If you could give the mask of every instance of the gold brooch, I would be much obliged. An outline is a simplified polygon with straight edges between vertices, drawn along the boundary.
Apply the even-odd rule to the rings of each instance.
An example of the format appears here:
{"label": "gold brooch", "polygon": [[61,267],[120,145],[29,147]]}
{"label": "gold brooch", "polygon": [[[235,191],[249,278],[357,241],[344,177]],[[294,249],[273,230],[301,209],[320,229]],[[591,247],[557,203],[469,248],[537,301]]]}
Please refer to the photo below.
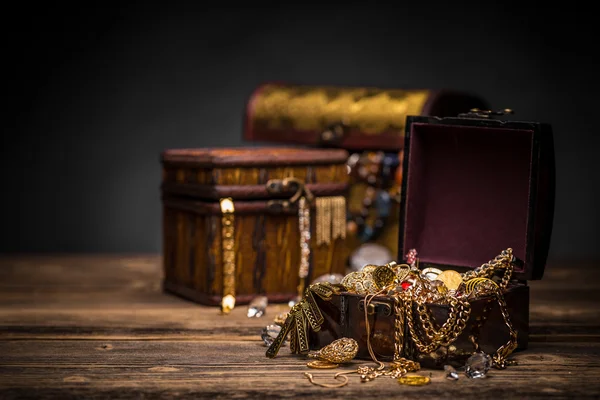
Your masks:
{"label": "gold brooch", "polygon": [[376,285],[372,278],[371,270],[367,271],[362,270],[349,273],[343,279],[341,283],[348,291],[359,294],[369,294],[376,293],[378,290]]}
{"label": "gold brooch", "polygon": [[354,339],[348,338],[340,338],[319,350],[314,353],[309,354],[309,357],[336,364],[340,364],[347,363],[354,359],[358,351],[358,344]]}

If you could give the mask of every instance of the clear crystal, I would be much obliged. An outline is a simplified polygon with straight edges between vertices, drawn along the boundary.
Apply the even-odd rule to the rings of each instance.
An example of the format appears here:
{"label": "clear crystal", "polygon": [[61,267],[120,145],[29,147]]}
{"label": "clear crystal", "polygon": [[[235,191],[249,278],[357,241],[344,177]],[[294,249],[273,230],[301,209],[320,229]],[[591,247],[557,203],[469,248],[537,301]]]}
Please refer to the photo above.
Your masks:
{"label": "clear crystal", "polygon": [[341,282],[344,277],[344,276],[340,274],[335,273],[333,274],[325,274],[320,276],[315,279],[312,283],[327,282],[331,283],[332,284],[337,284],[341,283]]}
{"label": "clear crystal", "polygon": [[491,367],[492,361],[490,356],[482,352],[474,353],[466,362],[465,369],[465,374],[470,378],[484,378]]}
{"label": "clear crystal", "polygon": [[248,318],[256,317],[257,318],[261,317],[265,314],[268,303],[268,300],[266,296],[257,296],[249,303],[247,313]]}
{"label": "clear crystal", "polygon": [[444,370],[446,374],[446,378],[450,380],[454,380],[454,381],[459,379],[459,375],[455,368],[450,365],[445,365],[444,368]]}
{"label": "clear crystal", "polygon": [[[266,346],[270,346],[279,334],[281,331],[281,327],[278,325],[273,324],[267,326],[262,330],[261,337]],[[284,343],[285,345],[285,340]]]}

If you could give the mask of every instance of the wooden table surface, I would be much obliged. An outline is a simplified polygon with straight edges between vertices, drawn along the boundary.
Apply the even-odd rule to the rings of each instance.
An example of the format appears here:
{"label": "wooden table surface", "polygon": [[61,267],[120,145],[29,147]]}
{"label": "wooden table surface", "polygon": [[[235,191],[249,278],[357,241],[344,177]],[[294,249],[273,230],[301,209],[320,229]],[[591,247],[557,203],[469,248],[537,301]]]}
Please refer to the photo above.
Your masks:
{"label": "wooden table surface", "polygon": [[[350,399],[397,398],[530,398],[535,397],[600,398],[600,269],[596,263],[548,265],[543,281],[532,282],[530,349],[514,355],[519,364],[503,370],[491,370],[487,379],[469,379],[463,376],[456,382],[445,380],[441,371],[422,370],[433,379],[430,385],[419,387],[402,386],[386,377],[365,384],[351,374],[349,384],[344,388],[328,389],[312,386],[302,374],[307,370],[305,359],[290,355],[288,347],[283,348],[276,359],[266,359],[260,332],[285,305],[270,305],[265,318],[247,319],[245,306],[238,307],[228,316],[220,316],[217,309],[200,306],[161,292],[161,261],[159,256],[68,256],[4,257],[0,259],[0,398],[199,398],[300,398],[305,397]],[[310,370],[321,380],[329,381],[333,370]]]}

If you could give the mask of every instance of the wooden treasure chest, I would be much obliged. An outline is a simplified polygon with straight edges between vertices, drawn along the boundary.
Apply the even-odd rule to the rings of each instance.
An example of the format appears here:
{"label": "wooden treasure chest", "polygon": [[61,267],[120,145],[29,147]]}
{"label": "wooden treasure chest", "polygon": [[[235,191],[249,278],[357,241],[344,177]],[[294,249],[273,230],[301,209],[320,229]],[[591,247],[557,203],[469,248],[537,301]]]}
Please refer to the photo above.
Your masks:
{"label": "wooden treasure chest", "polygon": [[347,216],[348,232],[348,245],[351,250],[358,250],[361,245],[366,244],[349,265],[354,268],[361,267],[365,259],[376,259],[389,261],[397,252],[400,192],[402,177],[401,157],[404,146],[405,119],[407,115],[433,115],[442,117],[455,116],[472,108],[486,108],[486,102],[476,95],[453,91],[385,89],[360,87],[307,86],[295,85],[267,84],[259,87],[250,97],[247,105],[244,138],[249,141],[291,143],[315,147],[343,148],[349,151],[348,166],[350,173]]}
{"label": "wooden treasure chest", "polygon": [[[527,348],[529,328],[529,280],[542,279],[548,253],[553,221],[555,182],[553,141],[551,127],[542,123],[510,121],[496,113],[478,111],[451,118],[413,116],[407,117],[405,151],[397,263],[380,266],[367,266],[362,271],[349,273],[336,290],[324,289],[313,291],[307,304],[317,317],[308,327],[304,346],[294,344],[297,353],[320,349],[340,338],[356,339],[359,347],[357,357],[364,359],[394,360],[401,356],[420,362],[422,366],[439,367],[448,364],[464,365],[464,360],[478,350],[494,356],[494,362],[502,367],[513,350]],[[276,349],[271,349],[270,356],[276,355]],[[293,338],[303,337],[295,332]]]}
{"label": "wooden treasure chest", "polygon": [[323,274],[345,273],[345,199],[348,183],[347,152],[340,149],[247,148],[221,148],[217,149],[170,149],[162,153],[163,176],[162,187],[163,218],[164,289],[205,305],[221,305],[226,313],[236,304],[245,304],[258,295],[266,295],[270,302],[286,302],[295,298],[305,285]]}

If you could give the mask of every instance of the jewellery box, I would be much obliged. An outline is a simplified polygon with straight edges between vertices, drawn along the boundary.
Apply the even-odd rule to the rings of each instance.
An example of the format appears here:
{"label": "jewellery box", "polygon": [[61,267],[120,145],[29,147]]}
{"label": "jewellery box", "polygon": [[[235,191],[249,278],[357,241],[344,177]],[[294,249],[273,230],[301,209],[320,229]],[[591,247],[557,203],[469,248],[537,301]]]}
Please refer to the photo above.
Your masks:
{"label": "jewellery box", "polygon": [[483,109],[487,108],[485,101],[475,95],[452,91],[385,89],[361,87],[344,87],[267,84],[259,87],[252,93],[247,104],[244,138],[251,141],[293,143],[317,147],[334,147],[349,150],[348,166],[350,173],[347,220],[348,224],[348,245],[350,249],[358,249],[363,243],[378,244],[364,247],[362,258],[388,259],[397,253],[400,189],[402,177],[401,157],[403,146],[406,115],[421,115],[452,116],[475,107]]}
{"label": "jewellery box", "polygon": [[164,151],[161,156],[163,171],[162,185],[163,223],[164,289],[204,305],[219,305],[227,312],[236,304],[245,304],[257,295],[266,295],[271,302],[286,302],[296,297],[305,283],[323,274],[344,273],[346,257],[344,225],[335,222],[343,218],[348,178],[346,164],[347,152],[340,149],[256,148],[173,149]]}
{"label": "jewellery box", "polygon": [[[402,185],[398,264],[411,249],[417,250],[419,269],[433,268],[463,272],[476,268],[491,260],[504,249],[510,248],[517,259],[511,280],[504,294],[509,316],[517,335],[518,350],[528,346],[529,318],[529,280],[542,278],[549,248],[554,213],[554,153],[552,131],[549,125],[533,122],[516,122],[493,118],[493,113],[475,110],[459,117],[444,118],[420,116],[407,117],[405,141],[404,175]],[[507,341],[509,334],[500,306],[483,297],[470,300],[471,312],[465,329],[451,345],[439,347],[434,353],[422,355],[417,359],[424,365],[441,366],[454,358],[467,357],[479,348],[490,355]],[[342,292],[327,301],[315,298],[324,319],[319,331],[310,330],[308,336],[311,349],[318,349],[341,337],[355,338],[359,345],[359,358],[369,359],[365,313],[365,296]],[[376,296],[367,309],[371,345],[376,356],[383,360],[391,360],[394,353],[394,301],[389,296]],[[431,304],[427,307],[437,326],[442,326],[449,316],[448,306]],[[403,355],[410,356],[418,353],[410,340],[404,340]],[[413,334],[404,326],[403,335],[408,338]],[[475,335],[479,339],[476,347],[472,340]]]}

